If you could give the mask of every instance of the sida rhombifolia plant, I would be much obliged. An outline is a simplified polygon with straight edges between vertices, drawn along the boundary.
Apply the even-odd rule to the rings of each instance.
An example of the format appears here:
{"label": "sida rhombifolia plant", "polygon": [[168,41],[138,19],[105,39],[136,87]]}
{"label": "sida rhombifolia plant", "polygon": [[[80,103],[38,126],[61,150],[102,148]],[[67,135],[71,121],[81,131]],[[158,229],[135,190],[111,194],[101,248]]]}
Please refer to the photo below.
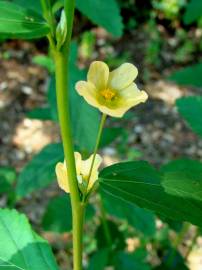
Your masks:
{"label": "sida rhombifolia plant", "polygon": [[[115,117],[120,118],[131,108],[147,100],[148,96],[146,92],[139,90],[134,81],[138,73],[137,69],[133,64],[127,63],[110,72],[108,67],[104,62],[98,61],[91,63],[87,75],[86,81],[78,81],[75,86],[76,91],[87,103],[96,108],[102,113],[101,120],[93,153],[84,161],[80,152],[74,152],[71,124],[70,109],[70,103],[69,72],[68,65],[70,53],[70,46],[74,16],[74,10],[75,4],[73,0],[65,0],[62,6],[63,10],[57,23],[50,0],[40,0],[44,19],[29,9],[29,3],[19,0],[20,5],[5,1],[0,1],[0,18],[3,22],[0,26],[0,33],[3,38],[35,38],[47,36],[51,53],[55,66],[56,91],[59,122],[64,153],[64,162],[59,162],[55,169],[58,182],[61,189],[70,194],[72,213],[73,249],[73,270],[82,270],[82,256],[83,228],[85,221],[85,211],[92,193],[99,187],[103,191],[111,195],[152,211],[161,216],[176,220],[186,221],[202,227],[202,203],[201,199],[202,185],[202,165],[199,161],[187,160],[183,159],[171,162],[164,166],[158,171],[146,161],[121,162],[98,171],[102,162],[102,157],[97,153],[106,117]],[[0,251],[0,262],[17,263],[22,259],[23,266],[30,259],[31,245],[27,251],[22,240],[18,257],[14,256],[17,245],[12,246],[11,235],[15,238],[15,232],[19,225],[15,226],[14,217],[18,221],[18,217],[15,212],[0,210],[0,236],[3,237],[1,243],[8,243]],[[27,244],[34,242],[33,258],[37,257],[35,261],[37,268],[33,264],[31,269],[58,269],[54,263],[50,266],[43,268],[42,264],[38,265],[38,255],[50,254],[45,244],[31,232],[25,218],[21,218],[24,222],[22,226],[25,233]],[[177,248],[187,229],[187,223],[175,243],[174,248]],[[110,237],[106,222],[104,222],[105,213],[101,206],[103,214],[103,225],[106,236],[110,243]],[[175,254],[173,251],[169,257],[169,261],[173,261]],[[22,251],[25,258],[21,256]],[[201,101],[197,100],[200,106]],[[8,235],[8,225],[10,230]]]}
{"label": "sida rhombifolia plant", "polygon": [[[138,72],[136,67],[129,63],[122,64],[120,67],[111,72],[106,64],[100,61],[96,61],[91,64],[87,76],[87,81],[81,81],[77,82],[75,87],[77,91],[88,103],[102,112],[102,116],[93,154],[86,160],[82,160],[81,153],[74,152],[70,119],[68,84],[68,65],[71,36],[74,13],[74,1],[66,1],[65,8],[61,15],[61,20],[56,28],[55,35],[49,35],[50,46],[55,63],[55,71],[57,100],[59,120],[64,151],[65,158],[64,163],[59,162],[56,166],[56,173],[59,185],[65,192],[70,193],[72,212],[73,240],[73,254],[74,270],[82,270],[82,253],[83,225],[85,221],[85,211],[89,198],[98,185],[98,170],[103,158],[97,153],[105,121],[107,116],[117,117],[121,117],[132,107],[146,101],[148,97],[145,91],[140,91],[134,82],[133,82],[137,76]],[[45,1],[42,2],[47,19],[53,20],[48,13],[48,6]]]}

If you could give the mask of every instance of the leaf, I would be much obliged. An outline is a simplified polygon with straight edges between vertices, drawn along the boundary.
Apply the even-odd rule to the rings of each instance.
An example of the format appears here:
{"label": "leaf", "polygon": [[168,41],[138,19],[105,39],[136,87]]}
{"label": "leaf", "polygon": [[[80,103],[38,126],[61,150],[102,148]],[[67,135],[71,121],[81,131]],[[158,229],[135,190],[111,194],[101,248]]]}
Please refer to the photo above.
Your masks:
{"label": "leaf", "polygon": [[183,20],[185,24],[190,24],[198,20],[202,17],[202,1],[198,0],[190,0],[190,1],[186,7],[186,9],[185,13],[183,17]]}
{"label": "leaf", "polygon": [[56,90],[55,79],[53,75],[50,79],[49,83],[47,96],[50,109],[50,116],[53,121],[58,121],[57,103]]}
{"label": "leaf", "polygon": [[[103,224],[102,220],[101,223],[97,228],[95,237],[97,241],[97,246],[98,250],[107,248],[115,250],[122,250],[124,249],[126,245],[123,233],[119,230],[117,224],[114,222],[110,220],[106,220],[106,222],[107,223]],[[109,232],[110,238],[110,242],[109,244],[109,240],[106,235],[105,230],[105,226],[107,226]]]}
{"label": "leaf", "polygon": [[16,173],[14,169],[10,167],[0,167],[0,194],[2,193],[6,193],[11,192],[13,183],[15,182],[17,175],[16,177]]}
{"label": "leaf", "polygon": [[32,119],[47,120],[52,120],[51,111],[50,107],[47,106],[47,107],[36,108],[26,113],[26,115],[27,117]]}
{"label": "leaf", "polygon": [[120,8],[117,3],[116,0],[85,0],[87,1],[80,0],[76,0],[76,5],[77,9],[91,20],[96,24],[103,27],[108,31],[114,35],[115,37],[119,37],[122,35],[123,31],[123,26],[122,19],[120,13]]}
{"label": "leaf", "polygon": [[116,257],[116,270],[126,270],[130,269],[141,270],[149,270],[152,268],[142,260],[135,255],[137,254],[131,254],[124,252],[119,252]]}
{"label": "leaf", "polygon": [[[43,270],[60,270],[57,266],[50,247],[47,242],[35,233],[31,228],[26,217],[22,214],[19,214],[16,210],[0,209],[0,261],[2,269],[25,270],[34,270],[38,269]],[[8,266],[2,266],[3,263]]]}
{"label": "leaf", "polygon": [[41,15],[43,14],[43,13],[40,0],[28,0],[30,1],[24,0],[13,0],[10,2],[12,2],[23,7],[27,9],[33,10],[37,13]]}
{"label": "leaf", "polygon": [[187,159],[177,159],[169,162],[161,167],[161,170],[163,173],[168,172],[185,171],[190,171],[190,170],[195,172],[195,174],[202,172],[202,164],[201,162],[197,160]]}
{"label": "leaf", "polygon": [[88,270],[94,270],[96,265],[96,270],[104,270],[106,265],[107,265],[108,262],[109,252],[110,254],[109,249],[106,248],[102,249],[101,249],[94,254],[93,255],[90,260],[90,263],[87,269]]}
{"label": "leaf", "polygon": [[5,38],[17,38],[28,39],[39,38],[45,36],[49,33],[49,27],[48,25],[42,17],[33,11],[25,8],[14,3],[2,1],[0,1],[0,35],[1,35]]}
{"label": "leaf", "polygon": [[199,63],[197,64],[183,68],[180,70],[173,73],[168,79],[176,82],[177,84],[182,85],[189,86],[189,85],[197,87],[202,87],[202,75],[201,77],[202,71],[202,63]]}
{"label": "leaf", "polygon": [[[112,33],[115,37],[120,37],[123,33],[123,28],[124,26],[122,21],[121,12],[120,8],[116,0],[88,0],[84,1],[80,0],[76,0],[76,7],[82,14],[86,16],[94,23],[105,28],[108,32]],[[56,12],[64,6],[64,0],[59,0],[54,3],[54,4],[52,9],[54,13]],[[113,14],[113,16],[110,15]]]}
{"label": "leaf", "polygon": [[104,147],[108,145],[113,142],[116,138],[124,134],[125,131],[124,128],[118,127],[114,127],[112,128],[104,128],[102,135],[100,144],[100,148]]}
{"label": "leaf", "polygon": [[155,234],[155,219],[154,215],[150,212],[144,209],[142,209],[133,204],[128,203],[115,197],[109,196],[108,194],[104,193],[102,195],[104,201],[104,205],[107,212],[111,215],[119,218],[128,221],[128,223],[146,236],[151,236]]}
{"label": "leaf", "polygon": [[71,230],[72,226],[71,207],[70,200],[69,196],[65,195],[63,196],[57,197],[51,200],[48,205],[46,209],[46,211],[43,217],[42,222],[43,229],[47,231],[58,232],[63,233]]}
{"label": "leaf", "polygon": [[45,187],[46,186],[55,179],[56,179],[55,171],[55,167],[56,163],[63,160],[63,154],[62,145],[60,144],[50,144],[46,146],[39,152],[39,153],[34,156],[32,160],[28,162],[19,175],[18,181],[17,184],[16,191],[18,198],[20,198],[34,191]]}
{"label": "leaf", "polygon": [[184,97],[177,100],[176,103],[178,110],[180,114],[185,120],[195,133],[202,137],[202,97],[200,96],[191,96],[189,97]]}
{"label": "leaf", "polygon": [[186,261],[184,257],[183,258],[179,251],[174,249],[171,246],[169,249],[162,260],[161,264],[154,268],[153,270],[165,270],[176,269],[185,270],[189,270],[189,269],[186,265]]}
{"label": "leaf", "polygon": [[38,56],[34,56],[32,59],[32,61],[33,63],[38,65],[48,70],[50,72],[48,73],[53,73],[55,69],[53,60],[52,59],[52,58],[46,55],[37,55]]}
{"label": "leaf", "polygon": [[[70,231],[72,228],[72,221],[71,206],[70,199],[69,195],[66,194],[55,198],[51,200],[50,201],[48,205],[45,213],[42,220],[42,225],[44,230],[49,231],[62,233]],[[86,220],[90,219],[94,216],[95,212],[94,207],[93,209],[92,205],[88,205],[87,207],[86,214]]]}
{"label": "leaf", "polygon": [[6,167],[6,166],[4,167],[0,167],[0,178],[6,179],[4,180],[10,184],[13,184],[16,179],[16,174],[15,169],[11,167]]}
{"label": "leaf", "polygon": [[202,172],[198,170],[196,175],[194,170],[175,171],[173,172],[168,171],[161,174],[145,161],[137,161],[135,162],[125,162],[116,164],[108,167],[101,171],[99,177],[101,188],[106,192],[120,199],[136,204],[141,207],[148,209],[171,219],[178,220],[187,221],[199,226],[202,226]]}

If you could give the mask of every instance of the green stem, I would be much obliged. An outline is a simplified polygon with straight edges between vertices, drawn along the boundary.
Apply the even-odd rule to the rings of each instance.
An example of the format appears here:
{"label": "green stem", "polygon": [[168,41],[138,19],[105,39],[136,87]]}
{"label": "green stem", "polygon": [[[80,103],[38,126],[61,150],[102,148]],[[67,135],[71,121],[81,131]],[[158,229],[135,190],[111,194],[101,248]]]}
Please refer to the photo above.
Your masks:
{"label": "green stem", "polygon": [[[57,100],[58,114],[60,126],[65,159],[68,168],[67,172],[68,176],[68,185],[70,190],[70,194],[72,210],[73,243],[73,258],[74,270],[82,270],[82,243],[83,229],[85,209],[85,204],[81,203],[77,179],[73,144],[71,127],[70,110],[69,83],[68,65],[69,59],[69,53],[72,30],[73,21],[74,15],[74,1],[70,0],[64,2],[67,11],[68,9],[67,24],[69,26],[65,43],[60,52],[50,43],[55,63],[56,92]],[[47,0],[41,0],[42,2],[47,4]]]}
{"label": "green stem", "polygon": [[80,197],[77,180],[75,164],[73,145],[71,133],[71,125],[69,107],[69,95],[67,90],[68,80],[68,74],[67,70],[68,66],[67,61],[68,57],[65,53],[56,51],[54,54],[55,58],[56,82],[56,88],[58,109],[58,113],[61,131],[64,153],[66,162],[68,169],[67,171],[68,175],[68,179],[67,179],[70,190],[70,194],[72,210],[73,230],[73,252],[74,270],[81,270],[82,260],[82,233],[83,229],[84,209],[84,205],[80,201]]}
{"label": "green stem", "polygon": [[83,243],[83,230],[85,214],[86,205],[82,203],[79,203],[76,208],[75,206],[73,209],[73,211],[78,213],[73,215],[73,265],[74,265],[73,269],[76,270],[82,270],[82,261]]}
{"label": "green stem", "polygon": [[87,189],[88,187],[89,181],[91,176],[93,167],[95,160],[95,159],[98,149],[101,138],[104,125],[107,115],[106,114],[102,114],[102,116],[99,128],[97,137],[95,146],[93,154],[93,157],[91,165],[89,172],[88,178],[87,181]]}
{"label": "green stem", "polygon": [[55,52],[56,83],[56,87],[58,107],[58,112],[62,138],[65,157],[66,162],[68,169],[67,171],[68,175],[68,184],[70,188],[70,194],[72,209],[73,231],[73,252],[74,270],[82,270],[82,240],[83,228],[85,205],[80,202],[80,197],[77,180],[76,172],[74,155],[72,138],[71,133],[71,128],[69,106],[69,97],[67,89],[68,82],[67,69],[67,55],[61,52]]}
{"label": "green stem", "polygon": [[68,170],[67,169],[70,191],[71,196],[74,204],[80,203],[80,198],[77,180],[74,153],[71,128],[70,110],[69,106],[70,102],[69,103],[68,74],[68,56],[62,52],[55,51],[54,53],[55,65],[56,87],[57,104],[59,120],[63,145],[65,158],[67,164]]}
{"label": "green stem", "polygon": [[106,241],[108,245],[109,246],[111,247],[112,246],[112,242],[111,235],[107,221],[106,213],[102,197],[100,194],[100,203],[101,219],[103,227],[106,240]]}
{"label": "green stem", "polygon": [[183,242],[184,238],[189,230],[190,228],[190,224],[186,222],[185,223],[184,221],[183,226],[181,230],[177,236],[173,244],[173,248],[170,255],[167,261],[169,266],[170,264],[171,268],[173,264],[175,259],[176,253],[176,251],[180,244]]}

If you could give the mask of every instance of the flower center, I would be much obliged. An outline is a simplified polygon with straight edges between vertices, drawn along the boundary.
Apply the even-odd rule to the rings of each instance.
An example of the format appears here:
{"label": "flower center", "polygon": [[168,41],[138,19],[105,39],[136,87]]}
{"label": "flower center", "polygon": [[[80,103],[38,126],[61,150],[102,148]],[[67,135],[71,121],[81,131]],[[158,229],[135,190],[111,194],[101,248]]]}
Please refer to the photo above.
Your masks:
{"label": "flower center", "polygon": [[105,89],[101,91],[101,95],[106,99],[104,100],[111,101],[116,95],[115,91],[114,91],[110,89]]}

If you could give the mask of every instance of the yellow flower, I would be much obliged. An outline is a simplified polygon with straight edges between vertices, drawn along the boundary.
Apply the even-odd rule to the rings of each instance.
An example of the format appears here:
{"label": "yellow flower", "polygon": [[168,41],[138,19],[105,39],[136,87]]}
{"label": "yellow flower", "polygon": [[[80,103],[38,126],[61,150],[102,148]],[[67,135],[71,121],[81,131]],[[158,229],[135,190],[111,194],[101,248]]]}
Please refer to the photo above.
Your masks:
{"label": "yellow flower", "polygon": [[87,76],[87,81],[79,81],[76,85],[76,89],[81,96],[91,105],[97,108],[105,114],[116,117],[122,117],[126,111],[142,102],[146,101],[148,97],[147,93],[138,89],[136,84],[133,82],[137,76],[138,72],[137,68],[133,65],[129,63],[122,64],[120,67],[110,72],[108,66],[104,62],[98,61],[94,61],[90,66]]}
{"label": "yellow flower", "polygon": [[[88,188],[87,188],[87,183],[89,175],[91,165],[93,157],[93,155],[91,155],[89,159],[85,160],[82,160],[81,155],[80,153],[76,152],[74,153],[75,157],[76,169],[78,183],[81,190],[86,190],[86,187],[87,189],[87,193],[92,189],[95,183],[98,178],[98,169],[102,161],[102,158],[97,153],[96,155],[94,163],[89,181],[88,186]],[[69,193],[70,191],[68,183],[67,168],[65,160],[64,163],[60,162],[56,164],[56,170],[57,180],[60,188],[64,190],[65,192]]]}

